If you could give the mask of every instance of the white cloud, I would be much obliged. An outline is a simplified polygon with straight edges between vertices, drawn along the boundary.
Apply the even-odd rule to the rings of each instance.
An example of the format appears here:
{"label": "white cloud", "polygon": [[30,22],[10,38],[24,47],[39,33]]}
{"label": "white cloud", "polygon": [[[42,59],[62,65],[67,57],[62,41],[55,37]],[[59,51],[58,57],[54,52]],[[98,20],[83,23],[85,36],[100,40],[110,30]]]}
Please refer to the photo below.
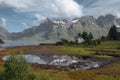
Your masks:
{"label": "white cloud", "polygon": [[2,20],[1,25],[4,27],[6,27],[7,20],[5,18],[1,18],[1,22]]}
{"label": "white cloud", "polygon": [[24,22],[20,23],[24,26],[22,27],[28,28],[29,27],[27,23]]}
{"label": "white cloud", "polygon": [[94,0],[96,1],[92,1],[92,3],[87,6],[88,7],[84,9],[84,13],[87,15],[92,15],[97,16],[104,15],[110,13],[116,15],[116,12],[119,11],[120,11],[120,0],[103,0],[105,1],[101,0]]}
{"label": "white cloud", "polygon": [[120,12],[116,12],[115,14],[119,19],[120,17]]}
{"label": "white cloud", "polygon": [[45,21],[47,17],[41,15],[37,13],[35,14],[34,15],[36,19],[34,22],[34,25],[38,25],[44,21],[44,19]]}
{"label": "white cloud", "polygon": [[46,17],[41,15],[37,13],[36,12],[35,16],[38,22],[39,21],[47,19],[46,18]]}
{"label": "white cloud", "polygon": [[54,16],[61,17],[65,17],[69,18],[78,17],[82,16],[82,6],[78,4],[78,3],[73,0],[0,0],[0,4],[4,6],[10,7],[14,9],[15,11],[20,12],[25,12],[38,13],[43,16],[50,17],[56,17]]}
{"label": "white cloud", "polygon": [[32,6],[33,2],[32,4],[32,0],[0,0],[1,5],[6,5],[4,6],[12,7],[17,9],[28,8],[30,6]]}
{"label": "white cloud", "polygon": [[[64,1],[59,0],[55,0],[54,5],[55,3],[54,7],[57,13],[60,14],[60,15],[66,17],[64,16],[71,17],[78,17],[82,16],[82,6],[78,5],[75,1],[71,0],[62,0]],[[60,11],[59,12],[59,10],[60,10]]]}

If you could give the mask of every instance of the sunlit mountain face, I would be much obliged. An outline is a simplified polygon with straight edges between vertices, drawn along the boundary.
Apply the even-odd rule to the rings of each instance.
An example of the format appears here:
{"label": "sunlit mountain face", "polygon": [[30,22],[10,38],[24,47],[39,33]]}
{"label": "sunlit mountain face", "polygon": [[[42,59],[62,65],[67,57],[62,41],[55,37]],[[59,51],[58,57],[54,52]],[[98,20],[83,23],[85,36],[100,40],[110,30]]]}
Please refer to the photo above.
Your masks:
{"label": "sunlit mountain face", "polygon": [[20,32],[24,30],[25,29],[29,28],[33,26],[39,25],[41,21],[47,18],[61,18],[72,19],[78,17],[87,16],[85,15],[90,15],[96,17],[110,13],[119,17],[120,17],[119,8],[120,1],[118,0],[104,0],[106,1],[98,0],[0,0],[0,25],[2,26],[10,32]]}

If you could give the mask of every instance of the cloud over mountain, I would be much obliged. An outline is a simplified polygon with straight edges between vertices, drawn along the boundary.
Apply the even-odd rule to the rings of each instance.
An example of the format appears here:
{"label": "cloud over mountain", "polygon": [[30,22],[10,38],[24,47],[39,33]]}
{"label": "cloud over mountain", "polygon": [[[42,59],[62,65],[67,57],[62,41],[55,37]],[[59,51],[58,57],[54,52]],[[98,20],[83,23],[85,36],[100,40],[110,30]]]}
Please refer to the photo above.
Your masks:
{"label": "cloud over mountain", "polygon": [[[27,23],[28,27],[29,27],[40,24],[41,22],[42,21],[47,18],[75,18],[83,16],[90,15],[95,17],[99,17],[100,15],[111,14],[116,15],[114,16],[120,17],[120,0],[86,0],[0,0],[0,18],[5,18],[7,21],[6,27],[5,28],[10,32],[18,32],[22,31],[27,28],[22,26],[24,25],[20,23]],[[1,19],[0,21],[1,25],[3,21]],[[4,21],[6,22],[5,19]]]}
{"label": "cloud over mountain", "polygon": [[3,6],[5,6],[13,8],[14,10],[18,12],[24,12],[22,13],[27,12],[36,13],[34,14],[38,13],[43,16],[49,17],[53,17],[53,15],[57,17],[68,17],[66,18],[78,17],[82,16],[82,6],[78,4],[78,3],[73,0],[0,0],[0,4]]}
{"label": "cloud over mountain", "polygon": [[80,0],[80,3],[82,1],[83,5],[84,3],[84,8],[83,13],[86,15],[91,15],[98,16],[107,14],[112,13],[110,14],[118,15],[118,12],[120,12],[120,7],[119,3],[120,5],[120,0],[106,0],[102,1],[104,0]]}

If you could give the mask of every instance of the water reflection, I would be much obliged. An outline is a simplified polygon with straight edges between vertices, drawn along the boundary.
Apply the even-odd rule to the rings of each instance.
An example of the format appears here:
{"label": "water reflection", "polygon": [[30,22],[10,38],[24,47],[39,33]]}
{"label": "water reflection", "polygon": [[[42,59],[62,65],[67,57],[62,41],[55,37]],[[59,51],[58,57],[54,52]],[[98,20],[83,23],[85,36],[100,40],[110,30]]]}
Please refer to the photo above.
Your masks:
{"label": "water reflection", "polygon": [[[69,67],[67,66],[72,66],[73,68],[73,65],[76,70],[85,69],[97,68],[101,66],[100,65],[99,62],[95,62],[90,60],[84,60],[76,56],[62,55],[25,55],[25,58],[29,63],[34,64],[43,64],[55,66],[63,66],[61,67],[65,66]],[[5,61],[9,59],[9,55],[7,55],[3,57],[3,61]],[[18,54],[17,57],[19,56]]]}

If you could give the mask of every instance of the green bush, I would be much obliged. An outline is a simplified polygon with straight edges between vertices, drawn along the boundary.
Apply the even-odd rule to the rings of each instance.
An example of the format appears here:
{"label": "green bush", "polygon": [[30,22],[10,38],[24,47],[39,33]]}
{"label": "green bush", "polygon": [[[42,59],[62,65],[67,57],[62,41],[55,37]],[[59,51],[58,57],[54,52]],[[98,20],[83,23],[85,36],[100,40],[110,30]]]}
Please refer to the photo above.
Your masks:
{"label": "green bush", "polygon": [[35,80],[35,75],[30,73],[30,66],[28,62],[26,61],[25,56],[21,55],[11,54],[13,55],[10,55],[9,59],[6,61],[4,66],[5,68],[4,76],[4,80]]}

